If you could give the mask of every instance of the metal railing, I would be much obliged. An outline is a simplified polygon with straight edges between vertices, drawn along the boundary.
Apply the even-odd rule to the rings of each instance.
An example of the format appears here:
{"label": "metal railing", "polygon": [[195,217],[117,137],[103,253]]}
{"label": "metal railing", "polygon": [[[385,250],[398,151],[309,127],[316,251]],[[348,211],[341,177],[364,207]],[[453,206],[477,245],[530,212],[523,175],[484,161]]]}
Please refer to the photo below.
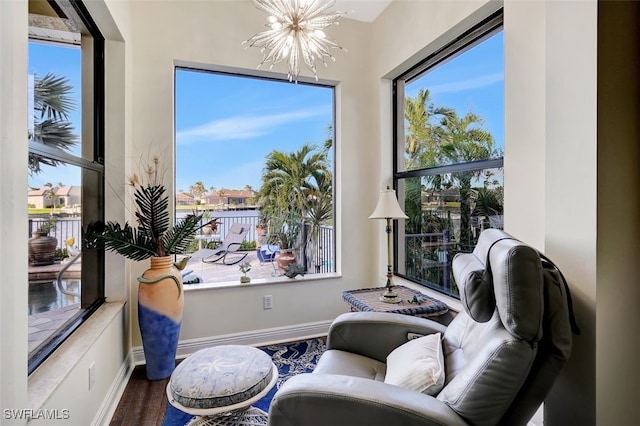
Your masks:
{"label": "metal railing", "polygon": [[[55,230],[52,230],[49,234],[57,239],[57,249],[62,249],[66,247],[65,242],[71,237],[75,238],[75,246],[79,247],[81,246],[82,224],[80,217],[61,217],[57,219]],[[43,223],[47,222],[48,218],[42,217],[37,218],[30,218],[28,222],[28,237],[31,237],[32,233],[37,231],[41,227]]]}
{"label": "metal railing", "polygon": [[439,233],[431,233],[409,234],[405,235],[405,242],[406,254],[404,262],[406,277],[426,286],[443,292],[450,295],[457,294],[457,289],[451,275],[451,264],[453,256],[457,250],[457,243],[451,240],[449,229]]}
{"label": "metal railing", "polygon": [[[308,274],[335,272],[335,247],[333,226],[319,226],[313,237],[309,223],[304,225],[302,237],[305,242],[299,252],[301,264],[305,265]],[[62,249],[66,248],[65,242],[71,237],[75,238],[75,244],[76,248],[81,248],[82,226],[81,217],[62,217],[57,219],[55,231],[51,231],[50,235],[57,239],[57,248]],[[250,226],[245,241],[256,241],[258,237],[256,229],[259,217],[255,214],[241,214],[241,212],[234,212],[238,214],[216,217],[218,227],[215,233],[219,235],[221,240],[228,233],[232,225],[236,223],[246,224]],[[48,218],[30,218],[28,224],[29,238]],[[204,219],[202,224],[208,222]]]}
{"label": "metal railing", "polygon": [[[298,263],[304,265],[308,274],[335,272],[335,248],[333,227],[329,226],[321,226],[317,228],[314,236],[310,224],[305,224],[302,228],[301,241],[305,241],[297,251]],[[257,215],[253,214],[241,214],[241,210],[234,215],[218,216],[213,215],[218,223],[217,229],[215,232],[221,241],[234,223],[250,225],[245,241],[258,241],[258,235],[256,229],[259,219]],[[202,225],[207,222],[213,218],[205,220],[203,218]]]}

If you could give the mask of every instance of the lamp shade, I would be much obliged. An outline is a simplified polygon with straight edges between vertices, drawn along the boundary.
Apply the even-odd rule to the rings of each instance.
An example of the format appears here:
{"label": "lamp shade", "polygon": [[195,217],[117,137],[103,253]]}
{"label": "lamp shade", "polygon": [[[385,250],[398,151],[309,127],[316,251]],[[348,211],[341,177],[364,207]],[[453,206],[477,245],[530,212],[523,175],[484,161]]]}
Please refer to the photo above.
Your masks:
{"label": "lamp shade", "polygon": [[396,197],[395,190],[388,188],[381,191],[379,200],[374,211],[369,217],[369,219],[404,219],[409,218],[404,213],[399,204]]}

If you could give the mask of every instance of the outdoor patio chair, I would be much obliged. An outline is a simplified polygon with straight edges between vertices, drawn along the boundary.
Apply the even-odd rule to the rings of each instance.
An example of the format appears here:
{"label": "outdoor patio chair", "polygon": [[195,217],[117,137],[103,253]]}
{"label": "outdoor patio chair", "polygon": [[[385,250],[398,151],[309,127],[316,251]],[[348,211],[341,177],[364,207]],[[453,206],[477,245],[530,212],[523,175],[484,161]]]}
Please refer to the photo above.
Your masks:
{"label": "outdoor patio chair", "polygon": [[271,276],[277,276],[277,269],[275,263],[275,258],[279,251],[279,245],[265,244],[258,249],[256,253],[259,261],[261,265],[269,262],[272,266],[274,271]]}
{"label": "outdoor patio chair", "polygon": [[[208,263],[213,263],[221,260],[224,265],[233,265],[241,261],[247,256],[248,252],[238,252],[244,239],[250,227],[248,224],[234,223],[229,230],[220,246],[215,249],[202,249],[207,254],[202,259],[203,262]],[[233,254],[228,260],[227,257],[231,254]]]}

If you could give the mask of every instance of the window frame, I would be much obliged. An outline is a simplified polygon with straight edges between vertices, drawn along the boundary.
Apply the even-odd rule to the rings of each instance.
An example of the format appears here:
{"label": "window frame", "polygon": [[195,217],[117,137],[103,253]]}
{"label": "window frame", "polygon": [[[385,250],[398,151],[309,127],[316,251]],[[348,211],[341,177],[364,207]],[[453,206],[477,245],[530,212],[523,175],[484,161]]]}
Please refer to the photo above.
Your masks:
{"label": "window frame", "polygon": [[[404,113],[405,91],[406,84],[422,76],[438,66],[481,43],[485,40],[504,30],[504,10],[501,8],[455,38],[449,43],[429,55],[397,77],[392,80],[392,127],[393,131],[392,148],[392,181],[393,189],[397,192],[401,181],[406,179],[444,174],[483,170],[488,169],[503,168],[504,156],[482,160],[449,164],[409,170],[399,170],[404,157],[405,141]],[[393,271],[395,275],[418,285],[426,287],[450,297],[460,299],[460,296],[450,292],[446,292],[435,286],[430,286],[399,272],[398,268],[401,249],[400,242],[401,226],[404,227],[404,221],[394,221],[393,228]],[[402,252],[406,251],[403,245]]]}
{"label": "window frame", "polygon": [[[84,182],[88,174],[83,172],[83,181],[81,185],[82,197],[82,223],[104,220],[104,196],[105,192],[104,169],[104,135],[105,89],[104,37],[84,4],[81,0],[50,0],[49,4],[59,16],[69,17],[82,28],[82,32],[91,36],[92,40],[90,47],[92,57],[89,65],[91,76],[91,108],[82,108],[81,121],[87,123],[87,114],[91,114],[91,141],[85,141],[80,133],[80,147],[91,145],[91,155],[86,158],[84,152],[77,156],[68,152],[30,140],[28,144],[28,152],[32,153],[92,172],[91,182]],[[83,250],[82,258],[80,308],[79,312],[47,339],[42,347],[28,357],[27,375],[31,374],[83,323],[105,302],[105,276],[104,251],[92,250]],[[83,88],[85,84],[85,68],[87,62],[83,61],[82,82]],[[39,40],[29,37],[29,42]]]}
{"label": "window frame", "polygon": [[[285,75],[257,70],[250,70],[232,67],[209,64],[195,63],[184,61],[174,61],[174,68],[174,142],[174,161],[177,161],[177,110],[176,106],[177,94],[177,75],[178,71],[198,72],[214,74],[229,77],[263,80],[287,84],[321,87],[332,90],[332,113],[331,118],[332,132],[331,136],[333,141],[331,149],[332,153],[330,163],[332,175],[332,213],[331,218],[333,235],[330,248],[330,264],[327,271],[316,273],[307,273],[302,279],[313,279],[314,275],[336,274],[338,269],[337,250],[337,224],[336,199],[337,169],[336,156],[338,151],[337,146],[336,122],[337,82],[321,79],[317,81],[309,78],[301,78],[295,83],[291,83]],[[179,193],[176,185],[177,177],[177,165],[174,164],[175,175],[174,180],[174,221],[177,217],[177,203],[175,195]],[[205,282],[202,285],[216,287],[221,281]],[[264,281],[281,283],[283,281],[272,278],[264,278]]]}

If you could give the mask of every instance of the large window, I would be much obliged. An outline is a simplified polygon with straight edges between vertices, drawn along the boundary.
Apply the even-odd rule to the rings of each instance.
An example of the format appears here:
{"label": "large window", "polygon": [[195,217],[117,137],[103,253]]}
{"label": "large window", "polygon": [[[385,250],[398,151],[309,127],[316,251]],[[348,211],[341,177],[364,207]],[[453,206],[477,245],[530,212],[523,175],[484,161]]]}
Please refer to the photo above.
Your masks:
{"label": "large window", "polygon": [[82,250],[82,230],[89,222],[103,219],[103,130],[102,109],[103,65],[102,61],[103,39],[83,4],[76,1],[29,1],[29,102],[28,123],[29,155],[27,167],[29,175],[27,236],[29,240],[28,302],[29,326],[29,374],[104,301],[104,276],[103,255],[94,250]]}
{"label": "large window", "polygon": [[401,203],[409,219],[401,221],[396,233],[396,273],[410,280],[455,297],[460,295],[451,274],[451,261],[455,253],[472,251],[482,230],[490,227],[503,228],[503,175],[502,171],[504,142],[503,121],[503,49],[502,16],[501,11],[460,36],[452,43],[429,57],[395,81],[395,120],[394,183]]}
{"label": "large window", "polygon": [[193,211],[203,214],[203,224],[211,224],[202,229],[189,251],[191,257],[185,282],[238,282],[243,272],[235,264],[250,268],[246,275],[255,280],[267,280],[289,273],[318,274],[334,272],[335,268],[334,211],[333,205],[334,177],[334,87],[325,85],[308,84],[186,68],[177,68],[175,76],[176,168],[176,216],[180,217]]}

